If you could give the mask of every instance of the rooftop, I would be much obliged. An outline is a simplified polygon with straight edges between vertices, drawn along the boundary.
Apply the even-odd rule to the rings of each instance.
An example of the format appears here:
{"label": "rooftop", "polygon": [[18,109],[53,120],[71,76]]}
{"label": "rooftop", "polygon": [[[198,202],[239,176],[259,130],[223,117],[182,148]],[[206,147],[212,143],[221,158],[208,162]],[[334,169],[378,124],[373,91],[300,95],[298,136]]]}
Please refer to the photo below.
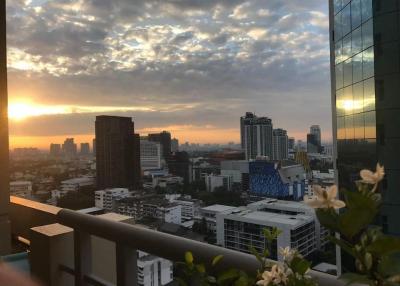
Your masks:
{"label": "rooftop", "polygon": [[237,207],[222,205],[216,204],[214,205],[208,206],[201,209],[202,210],[206,211],[219,212],[223,212],[231,210],[236,208]]}

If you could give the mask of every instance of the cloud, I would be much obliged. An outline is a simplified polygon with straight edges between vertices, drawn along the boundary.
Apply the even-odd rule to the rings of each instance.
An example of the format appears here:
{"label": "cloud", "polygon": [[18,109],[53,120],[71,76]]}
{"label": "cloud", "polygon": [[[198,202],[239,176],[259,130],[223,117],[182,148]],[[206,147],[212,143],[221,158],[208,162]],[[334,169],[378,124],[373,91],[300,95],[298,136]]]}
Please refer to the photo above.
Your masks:
{"label": "cloud", "polygon": [[[115,113],[133,115],[143,128],[155,128],[159,126],[212,126],[229,129],[237,128],[237,120],[245,111],[255,111],[259,114],[272,117],[276,126],[280,126],[296,132],[305,132],[309,124],[320,124],[326,129],[330,129],[329,52],[327,4],[321,1],[263,0],[244,1],[234,0],[114,0],[57,0],[53,1],[33,0],[28,3],[22,1],[10,0],[8,4],[8,39],[9,89],[10,99],[27,98],[38,104],[89,106],[150,106],[158,112],[146,111],[124,113],[116,109]],[[72,114],[51,115],[51,120],[39,117],[26,122],[12,123],[11,130],[14,134],[22,135],[26,132],[30,135],[47,134],[82,132],[86,134],[92,130],[93,114]]]}

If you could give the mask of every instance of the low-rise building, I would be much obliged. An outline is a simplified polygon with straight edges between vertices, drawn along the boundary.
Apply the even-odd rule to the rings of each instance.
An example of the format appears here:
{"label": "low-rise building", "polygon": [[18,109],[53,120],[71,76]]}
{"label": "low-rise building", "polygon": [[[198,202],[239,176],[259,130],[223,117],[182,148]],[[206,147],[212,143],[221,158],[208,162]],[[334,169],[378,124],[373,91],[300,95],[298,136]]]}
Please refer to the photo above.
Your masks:
{"label": "low-rise building", "polygon": [[137,272],[138,280],[138,285],[147,286],[147,285],[156,286],[163,286],[168,284],[173,281],[173,263],[170,261],[138,250],[138,257],[137,261],[138,273]]}
{"label": "low-rise building", "polygon": [[206,188],[208,192],[214,192],[216,188],[223,187],[225,190],[230,191],[232,187],[233,180],[232,176],[228,175],[218,175],[210,174],[212,175],[207,175],[205,178]]}
{"label": "low-rise building", "polygon": [[200,214],[199,216],[195,218],[196,222],[199,223],[203,220],[205,220],[207,227],[208,230],[216,235],[217,223],[216,219],[217,215],[217,214],[225,212],[236,208],[237,207],[223,205],[215,204],[216,205],[211,205],[200,209]]}
{"label": "low-rise building", "polygon": [[240,183],[243,191],[247,191],[249,188],[249,161],[245,160],[229,160],[227,161],[222,161],[221,164],[221,175],[227,176],[231,176],[232,178],[232,182],[235,183]]}
{"label": "low-rise building", "polygon": [[193,219],[199,215],[200,205],[201,207],[201,202],[200,200],[182,197],[178,198],[174,198],[170,201],[181,206],[181,215],[182,223],[185,222],[193,220]]}
{"label": "low-rise building", "polygon": [[81,188],[83,187],[87,187],[94,186],[95,182],[94,177],[78,177],[80,178],[75,178],[62,181],[61,184],[61,191],[67,191],[65,192],[73,191],[77,191]]}
{"label": "low-rise building", "polygon": [[315,228],[315,221],[312,216],[304,214],[290,214],[269,212],[250,209],[246,207],[241,207],[224,212],[217,215],[217,243],[222,246],[231,249],[247,253],[251,253],[251,246],[261,254],[267,247],[267,242],[263,232],[264,229],[271,229],[275,227],[281,231],[277,239],[273,241],[270,249],[270,259],[283,261],[278,249],[288,247],[298,250],[302,255],[306,256],[317,250]]}
{"label": "low-rise building", "polygon": [[95,192],[95,206],[99,208],[101,208],[107,211],[113,211],[113,203],[116,198],[120,198],[129,196],[130,194],[129,190],[125,188],[114,188],[112,189],[100,190]]}
{"label": "low-rise building", "polygon": [[175,203],[171,203],[167,200],[163,199],[153,199],[143,203],[143,210],[144,216],[155,218],[163,221],[168,223],[181,224],[182,220],[181,215],[181,205]]}
{"label": "low-rise building", "polygon": [[32,182],[28,181],[13,181],[11,182],[10,183],[10,194],[16,196],[23,197],[27,198],[32,196]]}

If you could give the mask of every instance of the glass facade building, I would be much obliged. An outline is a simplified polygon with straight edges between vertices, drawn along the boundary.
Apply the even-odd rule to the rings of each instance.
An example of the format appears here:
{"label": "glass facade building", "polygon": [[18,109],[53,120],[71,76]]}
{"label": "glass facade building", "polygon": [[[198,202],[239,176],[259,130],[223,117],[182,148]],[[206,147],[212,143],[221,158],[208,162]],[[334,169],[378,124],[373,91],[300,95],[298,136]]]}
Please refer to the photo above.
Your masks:
{"label": "glass facade building", "polygon": [[364,168],[374,169],[377,161],[384,165],[387,174],[380,190],[383,196],[383,207],[377,223],[381,225],[384,231],[390,234],[400,235],[400,221],[398,217],[400,213],[400,40],[400,0],[330,0],[331,73],[332,77],[332,98],[335,121],[334,136],[336,140],[337,152],[336,164],[340,187],[355,188],[354,181],[359,179],[359,171]]}

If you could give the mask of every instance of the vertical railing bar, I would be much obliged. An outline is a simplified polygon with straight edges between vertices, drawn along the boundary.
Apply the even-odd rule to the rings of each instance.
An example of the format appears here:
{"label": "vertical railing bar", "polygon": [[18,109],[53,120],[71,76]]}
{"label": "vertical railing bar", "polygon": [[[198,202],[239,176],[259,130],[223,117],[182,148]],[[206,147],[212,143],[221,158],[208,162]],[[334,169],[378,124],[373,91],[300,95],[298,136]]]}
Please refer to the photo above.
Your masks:
{"label": "vertical railing bar", "polygon": [[75,286],[84,286],[88,285],[87,281],[85,280],[85,276],[91,274],[92,263],[91,244],[90,235],[86,233],[74,230],[74,250]]}
{"label": "vertical railing bar", "polygon": [[133,248],[116,243],[116,261],[117,283],[118,286],[137,286],[138,283],[137,278],[137,250]]}

